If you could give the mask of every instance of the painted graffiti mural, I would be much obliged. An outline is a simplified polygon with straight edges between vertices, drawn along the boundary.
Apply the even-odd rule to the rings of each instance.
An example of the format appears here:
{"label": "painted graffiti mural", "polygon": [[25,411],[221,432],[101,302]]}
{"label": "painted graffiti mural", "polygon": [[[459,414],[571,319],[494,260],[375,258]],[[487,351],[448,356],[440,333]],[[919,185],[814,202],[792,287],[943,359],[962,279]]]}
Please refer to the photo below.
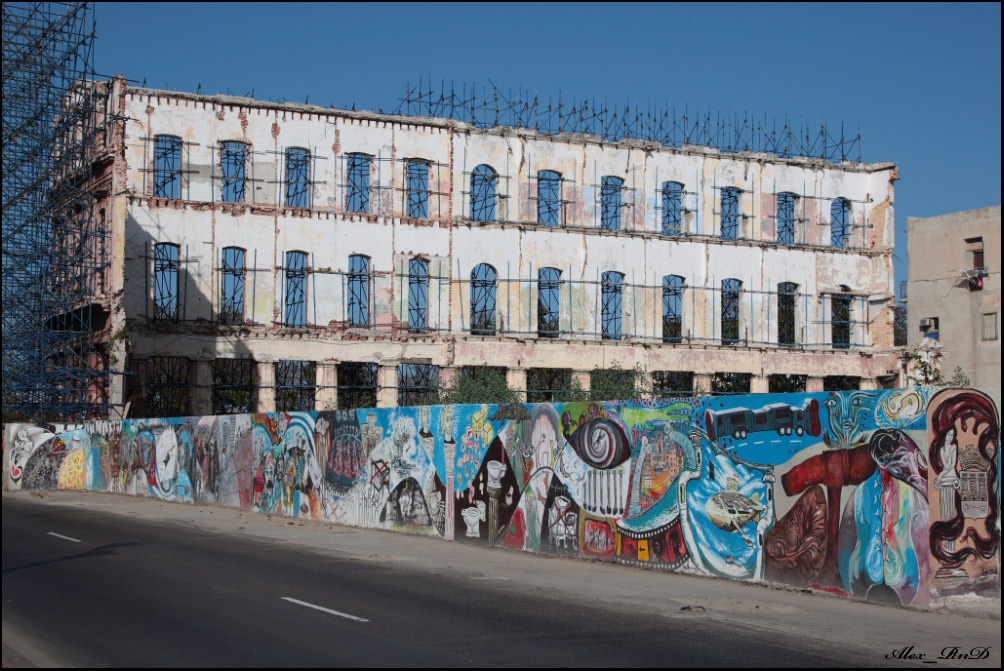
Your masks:
{"label": "painted graffiti mural", "polygon": [[52,427],[21,424],[5,427],[5,481],[13,489],[88,489],[193,503],[217,503],[268,514],[398,530],[463,542],[747,580],[776,582],[877,601],[922,608],[947,595],[970,592],[1000,593],[1000,448],[998,396],[970,389],[896,389],[888,390],[592,403],[483,405],[260,414],[90,423]]}

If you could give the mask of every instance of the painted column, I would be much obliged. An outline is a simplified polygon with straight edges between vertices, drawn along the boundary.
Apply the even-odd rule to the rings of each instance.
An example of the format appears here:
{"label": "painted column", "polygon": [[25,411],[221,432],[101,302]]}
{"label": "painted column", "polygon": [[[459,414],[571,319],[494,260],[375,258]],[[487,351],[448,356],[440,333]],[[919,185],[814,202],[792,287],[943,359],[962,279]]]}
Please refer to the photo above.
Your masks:
{"label": "painted column", "polygon": [[255,413],[268,413],[275,412],[275,370],[273,361],[256,361],[256,373],[257,397],[255,408]]}
{"label": "painted column", "polygon": [[317,388],[315,396],[315,410],[319,411],[328,410],[333,410],[337,408],[337,364],[333,362],[318,362],[316,370],[316,380]]}

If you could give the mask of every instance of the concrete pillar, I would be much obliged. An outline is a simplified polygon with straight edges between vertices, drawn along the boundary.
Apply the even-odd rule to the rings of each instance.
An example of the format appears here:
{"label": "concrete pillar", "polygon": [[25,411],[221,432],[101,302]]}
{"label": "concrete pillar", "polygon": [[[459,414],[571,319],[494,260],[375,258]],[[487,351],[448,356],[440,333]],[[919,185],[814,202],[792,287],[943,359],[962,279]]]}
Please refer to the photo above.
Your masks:
{"label": "concrete pillar", "polygon": [[126,386],[126,405],[123,409],[123,417],[144,417],[148,416],[146,404],[146,357],[130,356],[127,363],[128,374],[124,382]]}
{"label": "concrete pillar", "polygon": [[767,393],[769,390],[769,380],[767,376],[760,376],[754,375],[751,379],[751,385],[750,389],[751,393]]}
{"label": "concrete pillar", "polygon": [[125,404],[130,400],[127,396],[126,371],[127,356],[125,339],[113,339],[109,344],[109,368],[113,373],[109,376],[108,391],[108,402],[113,406],[120,406],[111,408],[111,417],[125,418]]}
{"label": "concrete pillar", "polygon": [[520,402],[525,403],[527,398],[526,388],[527,386],[527,373],[526,369],[516,368],[507,368],[506,377],[507,386],[511,389],[518,390],[518,397]]}
{"label": "concrete pillar", "polygon": [[275,372],[274,361],[256,361],[256,376],[257,396],[255,406],[255,413],[270,413],[275,412]]}
{"label": "concrete pillar", "polygon": [[572,373],[573,382],[577,380],[583,391],[588,392],[591,388],[591,371],[587,370],[574,370]]}
{"label": "concrete pillar", "polygon": [[811,376],[807,378],[806,385],[806,393],[824,392],[824,381],[823,377]]}
{"label": "concrete pillar", "polygon": [[197,359],[189,362],[189,376],[190,384],[188,413],[193,416],[213,415],[212,400],[213,377],[212,372],[212,359]]}
{"label": "concrete pillar", "polygon": [[377,376],[377,408],[389,408],[398,407],[398,374],[396,365],[388,366],[381,365],[378,369]]}
{"label": "concrete pillar", "polygon": [[332,410],[337,409],[337,364],[330,362],[318,362],[316,369],[316,379],[317,389],[315,395],[315,411]]}
{"label": "concrete pillar", "polygon": [[695,392],[711,393],[712,388],[712,374],[708,373],[695,373],[694,378],[694,386]]}
{"label": "concrete pillar", "polygon": [[879,384],[877,379],[869,377],[860,377],[859,389],[864,390],[876,390],[882,388]]}
{"label": "concrete pillar", "polygon": [[441,389],[445,389],[451,385],[455,377],[459,374],[460,368],[458,367],[441,367],[439,371],[439,385]]}

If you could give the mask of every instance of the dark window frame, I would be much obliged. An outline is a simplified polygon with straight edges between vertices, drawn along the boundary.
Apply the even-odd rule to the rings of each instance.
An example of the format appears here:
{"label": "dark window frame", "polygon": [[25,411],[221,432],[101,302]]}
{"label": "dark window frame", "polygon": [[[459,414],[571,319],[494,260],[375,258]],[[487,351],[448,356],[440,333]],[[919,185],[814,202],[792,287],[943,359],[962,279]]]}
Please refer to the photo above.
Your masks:
{"label": "dark window frame", "polygon": [[470,184],[470,220],[481,223],[488,223],[497,221],[498,191],[499,174],[493,167],[487,164],[482,164],[475,167],[471,173]]}
{"label": "dark window frame", "polygon": [[486,263],[480,263],[472,269],[470,289],[470,322],[469,326],[471,335],[483,335],[492,336],[496,334],[497,282],[497,272],[494,267]]}
{"label": "dark window frame", "polygon": [[180,199],[182,186],[182,163],[183,140],[177,136],[163,134],[154,136],[153,196],[157,198]]}
{"label": "dark window frame", "polygon": [[246,276],[246,250],[240,247],[225,247],[221,252],[221,276],[220,287],[221,295],[220,310],[218,316],[220,323],[230,325],[239,325],[244,323],[246,304],[245,298]]}
{"label": "dark window frame", "polygon": [[286,207],[293,208],[309,209],[312,205],[310,173],[312,156],[310,150],[303,147],[288,147],[285,152],[286,187],[285,200]]}
{"label": "dark window frame", "polygon": [[548,338],[557,338],[561,332],[560,326],[561,286],[561,271],[556,268],[546,267],[538,269],[537,333],[539,337]]}
{"label": "dark window frame", "polygon": [[678,236],[683,234],[683,204],[684,184],[674,181],[665,181],[662,185],[661,193],[662,199],[662,235]]}
{"label": "dark window frame", "polygon": [[624,274],[616,271],[604,271],[601,277],[601,336],[603,340],[623,340],[623,302]]}
{"label": "dark window frame", "polygon": [[180,254],[180,246],[173,243],[157,243],[154,247],[154,272],[153,319],[159,321],[178,321],[180,317],[180,277],[181,273]]}
{"label": "dark window frame", "polygon": [[721,289],[721,341],[723,345],[733,345],[738,344],[742,341],[741,334],[741,309],[742,281],[735,278],[727,278],[722,280]]}
{"label": "dark window frame", "polygon": [[247,201],[248,161],[251,152],[249,144],[239,141],[222,141],[220,145],[221,175],[221,201],[231,203],[242,203]]}
{"label": "dark window frame", "polygon": [[371,325],[371,295],[372,275],[369,256],[358,254],[354,254],[349,256],[349,270],[347,276],[348,304],[348,325],[352,327],[367,328]]}
{"label": "dark window frame", "polygon": [[346,212],[369,214],[371,210],[371,176],[374,157],[368,154],[356,152],[346,154],[346,191],[345,208]]}
{"label": "dark window frame", "polygon": [[669,343],[683,343],[683,321],[684,293],[686,286],[685,280],[682,276],[674,275],[663,276],[663,284],[662,341]]}
{"label": "dark window frame", "polygon": [[299,250],[286,251],[284,274],[284,286],[283,325],[292,328],[303,328],[307,326],[307,280],[309,273],[309,265],[307,261],[307,253]]}

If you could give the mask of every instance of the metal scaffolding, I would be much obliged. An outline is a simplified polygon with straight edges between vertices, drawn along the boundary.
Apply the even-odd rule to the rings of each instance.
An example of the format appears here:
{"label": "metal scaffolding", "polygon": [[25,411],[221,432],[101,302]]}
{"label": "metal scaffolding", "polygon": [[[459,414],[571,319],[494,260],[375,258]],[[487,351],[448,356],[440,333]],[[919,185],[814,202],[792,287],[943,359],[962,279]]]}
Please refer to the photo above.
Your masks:
{"label": "metal scaffolding", "polygon": [[95,219],[91,174],[95,134],[95,97],[93,59],[94,15],[92,3],[3,3],[3,172],[2,201],[3,418],[29,418],[37,420],[81,420],[107,415],[107,354],[95,348],[94,333],[106,321],[107,313],[94,299],[105,255],[104,235]]}
{"label": "metal scaffolding", "polygon": [[513,127],[533,129],[542,134],[580,133],[598,136],[609,141],[633,139],[657,142],[667,147],[708,146],[727,153],[762,152],[788,158],[799,156],[821,158],[832,162],[861,161],[861,133],[850,135],[841,123],[838,132],[822,123],[816,128],[803,120],[796,123],[786,119],[780,124],[766,117],[758,118],[748,113],[728,113],[683,109],[649,102],[644,106],[627,102],[619,104],[593,98],[578,99],[565,97],[560,91],[556,100],[552,98],[543,99],[537,93],[522,89],[504,90],[490,82],[486,85],[447,83],[442,79],[438,86],[430,78],[420,78],[417,87],[408,83],[395,113],[409,116],[443,117],[465,122],[480,128]]}

